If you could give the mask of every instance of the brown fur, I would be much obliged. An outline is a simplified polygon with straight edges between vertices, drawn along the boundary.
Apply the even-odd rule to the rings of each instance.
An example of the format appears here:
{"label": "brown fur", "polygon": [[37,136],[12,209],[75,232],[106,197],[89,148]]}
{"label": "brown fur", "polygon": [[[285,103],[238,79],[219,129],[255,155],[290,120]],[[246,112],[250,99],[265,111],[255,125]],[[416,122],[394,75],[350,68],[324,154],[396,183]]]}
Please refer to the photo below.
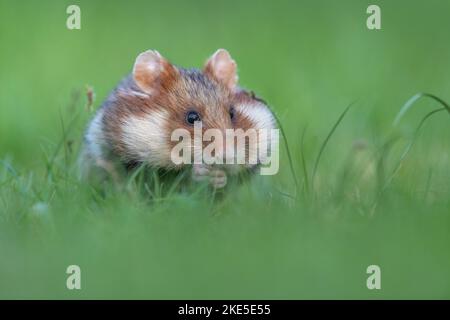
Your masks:
{"label": "brown fur", "polygon": [[[178,128],[183,128],[189,131],[193,137],[194,128],[185,122],[185,113],[193,109],[201,115],[203,131],[212,128],[222,130],[235,128],[246,130],[255,127],[249,118],[236,112],[234,122],[230,118],[230,110],[236,103],[246,103],[250,105],[259,102],[250,93],[240,89],[236,92],[233,92],[204,73],[197,70],[180,69],[174,69],[174,74],[169,74],[161,83],[157,95],[144,97],[130,94],[132,91],[144,94],[136,85],[131,76],[125,79],[114,91],[112,95],[104,104],[105,115],[103,121],[106,134],[117,155],[123,159],[127,159],[126,152],[121,136],[122,123],[130,116],[142,116],[158,109],[168,110],[170,122],[167,123],[166,130],[169,133]],[[172,142],[169,135],[167,141],[172,147],[178,142]]]}

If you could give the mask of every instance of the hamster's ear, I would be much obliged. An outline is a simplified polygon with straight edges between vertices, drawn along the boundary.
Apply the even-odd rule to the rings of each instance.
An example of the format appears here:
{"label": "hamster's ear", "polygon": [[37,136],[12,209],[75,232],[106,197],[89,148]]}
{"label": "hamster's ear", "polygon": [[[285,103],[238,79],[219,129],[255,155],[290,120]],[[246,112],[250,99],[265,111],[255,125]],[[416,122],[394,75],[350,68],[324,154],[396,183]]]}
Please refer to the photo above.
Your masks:
{"label": "hamster's ear", "polygon": [[168,60],[161,56],[159,52],[155,50],[148,50],[138,55],[133,68],[133,78],[140,89],[149,94],[153,94],[163,82],[168,80],[173,77],[175,73],[175,69],[168,61]]}
{"label": "hamster's ear", "polygon": [[237,64],[232,58],[228,51],[224,49],[219,49],[208,59],[204,67],[204,72],[223,84],[233,91],[236,87],[238,82],[237,68]]}

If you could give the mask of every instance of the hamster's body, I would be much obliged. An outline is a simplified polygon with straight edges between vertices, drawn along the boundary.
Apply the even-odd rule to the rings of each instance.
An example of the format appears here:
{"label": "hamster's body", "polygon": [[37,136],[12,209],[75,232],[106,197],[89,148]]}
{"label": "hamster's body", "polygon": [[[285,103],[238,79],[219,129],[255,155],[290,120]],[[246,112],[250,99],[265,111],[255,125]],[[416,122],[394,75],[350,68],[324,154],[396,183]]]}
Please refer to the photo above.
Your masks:
{"label": "hamster's body", "polygon": [[[157,169],[173,171],[191,167],[193,180],[208,180],[214,188],[220,188],[226,185],[228,175],[235,175],[241,171],[248,171],[258,165],[261,159],[254,163],[213,165],[195,164],[191,166],[175,164],[171,157],[171,152],[177,142],[170,138],[175,129],[182,129],[193,134],[195,121],[201,122],[202,130],[215,129],[224,132],[229,129],[254,130],[275,128],[276,124],[272,113],[265,103],[237,85],[236,65],[227,51],[220,49],[207,62],[203,70],[182,68],[172,65],[156,51],[146,51],[137,57],[132,74],[127,77],[117,86],[98,110],[88,126],[85,136],[85,144],[81,159],[84,176],[89,176],[99,171],[110,175],[116,180],[120,179],[121,171],[125,171],[140,164],[145,164]],[[225,157],[226,153],[222,146],[220,150],[214,157]],[[266,143],[270,146],[277,141],[259,141],[255,144]],[[245,143],[246,153],[250,152],[251,146]]]}

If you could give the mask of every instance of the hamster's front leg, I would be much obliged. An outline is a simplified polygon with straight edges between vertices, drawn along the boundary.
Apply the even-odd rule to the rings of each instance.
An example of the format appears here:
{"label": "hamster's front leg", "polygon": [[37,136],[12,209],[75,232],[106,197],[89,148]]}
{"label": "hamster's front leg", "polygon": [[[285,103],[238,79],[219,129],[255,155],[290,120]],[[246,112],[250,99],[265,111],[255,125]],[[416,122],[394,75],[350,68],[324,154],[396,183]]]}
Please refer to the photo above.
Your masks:
{"label": "hamster's front leg", "polygon": [[216,168],[203,164],[194,164],[192,170],[192,179],[195,181],[207,181],[211,184],[214,189],[220,189],[226,186],[227,180],[227,176],[224,170]]}

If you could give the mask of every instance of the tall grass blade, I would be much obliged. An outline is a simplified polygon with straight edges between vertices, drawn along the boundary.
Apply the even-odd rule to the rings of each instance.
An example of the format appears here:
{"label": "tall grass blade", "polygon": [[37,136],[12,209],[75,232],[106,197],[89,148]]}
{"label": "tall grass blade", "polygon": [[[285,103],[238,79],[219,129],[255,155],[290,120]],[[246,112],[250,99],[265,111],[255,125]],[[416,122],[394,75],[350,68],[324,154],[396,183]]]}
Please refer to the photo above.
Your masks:
{"label": "tall grass blade", "polygon": [[386,190],[386,189],[390,184],[401,167],[401,166],[407,155],[408,155],[417,139],[420,130],[426,121],[428,119],[433,115],[439,112],[444,111],[447,109],[445,108],[439,108],[441,109],[436,109],[428,113],[423,117],[414,133],[414,136],[405,148],[401,155],[399,160],[392,173],[388,179],[387,179],[386,183],[382,189],[382,191]]}
{"label": "tall grass blade", "polygon": [[307,129],[306,125],[302,133],[301,140],[301,156],[302,166],[304,178],[304,187],[307,193],[308,191],[309,193],[309,180],[307,166],[305,157],[304,146],[304,140],[306,132],[306,127]]}
{"label": "tall grass blade", "polygon": [[320,149],[315,162],[311,180],[312,186],[313,188],[314,186],[315,177],[316,175],[318,166],[323,153],[329,141],[339,125],[342,121],[347,113],[351,107],[355,102],[352,102],[347,106],[338,119],[323,142]]}
{"label": "tall grass blade", "polygon": [[293,197],[296,197],[299,189],[299,186],[298,181],[294,167],[290,150],[285,132],[281,123],[281,122],[276,114],[273,110],[271,110],[277,123],[283,138],[289,163],[290,170],[294,181],[295,187],[295,196]]}
{"label": "tall grass blade", "polygon": [[404,116],[412,107],[415,103],[415,102],[424,97],[430,98],[431,99],[439,103],[440,104],[450,113],[450,106],[443,100],[436,96],[432,94],[426,93],[418,93],[409,99],[403,106],[400,110],[396,117],[394,121],[394,126],[397,126],[398,124]]}

